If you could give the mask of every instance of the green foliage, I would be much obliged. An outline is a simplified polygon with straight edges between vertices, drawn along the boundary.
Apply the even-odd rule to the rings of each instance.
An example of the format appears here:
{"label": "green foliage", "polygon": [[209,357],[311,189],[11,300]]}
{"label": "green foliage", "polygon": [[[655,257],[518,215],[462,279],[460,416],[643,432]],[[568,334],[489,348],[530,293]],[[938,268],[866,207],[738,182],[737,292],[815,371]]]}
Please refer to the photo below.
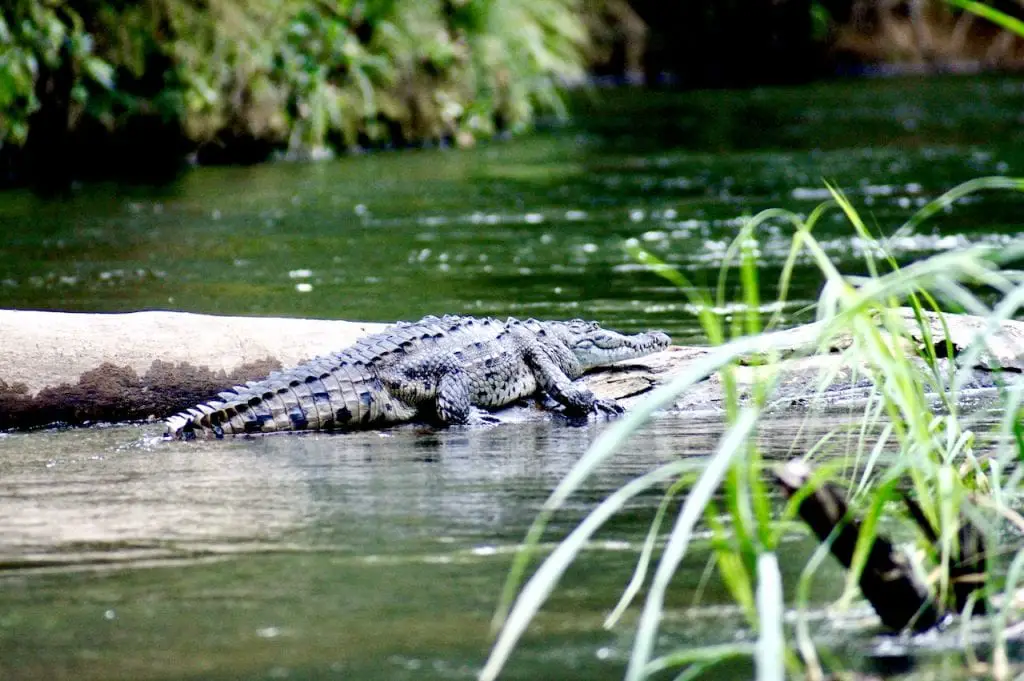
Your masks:
{"label": "green foliage", "polygon": [[0,143],[24,144],[30,115],[44,103],[35,94],[42,64],[56,69],[69,57],[74,64],[75,121],[83,114],[113,129],[126,114],[151,113],[178,120],[196,143],[235,134],[266,140],[302,154],[363,143],[450,138],[465,144],[502,126],[515,129],[529,125],[540,110],[561,112],[558,82],[581,77],[585,38],[576,0],[219,0],[157,0],[145,3],[80,2],[77,13],[65,5],[41,0],[23,0],[0,16],[0,108],[7,113],[0,125]]}
{"label": "green foliage", "polygon": [[945,0],[948,4],[958,7],[984,18],[1007,30],[1012,32],[1019,36],[1024,37],[1024,22],[1019,19],[985,3],[974,0]]}
{"label": "green foliage", "polygon": [[822,41],[827,38],[832,19],[828,9],[820,2],[814,1],[810,3],[812,35],[813,39],[817,41]]}
{"label": "green foliage", "polygon": [[27,140],[29,117],[42,106],[35,88],[41,72],[58,69],[65,60],[70,60],[70,67],[80,74],[70,94],[78,104],[85,104],[91,88],[109,89],[113,87],[113,68],[110,63],[94,54],[94,39],[88,32],[80,15],[68,6],[22,0],[0,11],[0,121],[0,146],[9,143],[20,145]]}

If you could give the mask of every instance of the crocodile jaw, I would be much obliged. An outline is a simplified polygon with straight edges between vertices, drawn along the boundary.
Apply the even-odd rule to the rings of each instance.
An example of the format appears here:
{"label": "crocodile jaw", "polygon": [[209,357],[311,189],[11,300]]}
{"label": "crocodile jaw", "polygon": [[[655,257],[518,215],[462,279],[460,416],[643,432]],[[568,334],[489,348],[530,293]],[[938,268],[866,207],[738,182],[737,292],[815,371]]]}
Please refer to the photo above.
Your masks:
{"label": "crocodile jaw", "polygon": [[671,342],[669,336],[661,332],[648,332],[629,336],[604,330],[598,337],[583,338],[572,344],[570,348],[584,370],[617,362],[646,356],[667,348]]}
{"label": "crocodile jaw", "polygon": [[[583,371],[620,361],[638,358],[664,350],[672,342],[667,334],[657,331],[627,335],[601,328],[596,323],[579,320],[573,320],[568,322],[544,322],[542,327],[536,331],[541,336],[547,334],[555,336],[572,353],[579,365],[579,370]],[[527,322],[537,324],[533,319]]]}

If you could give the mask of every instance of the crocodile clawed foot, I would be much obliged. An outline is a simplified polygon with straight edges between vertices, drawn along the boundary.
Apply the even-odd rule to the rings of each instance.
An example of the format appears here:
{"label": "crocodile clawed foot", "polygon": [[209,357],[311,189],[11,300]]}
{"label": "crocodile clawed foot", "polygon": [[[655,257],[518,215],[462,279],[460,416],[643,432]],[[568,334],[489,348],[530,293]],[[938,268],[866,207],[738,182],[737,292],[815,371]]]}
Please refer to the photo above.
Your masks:
{"label": "crocodile clawed foot", "polygon": [[467,425],[495,425],[501,423],[501,420],[497,417],[483,410],[473,407],[471,409],[469,417],[467,421]]}
{"label": "crocodile clawed foot", "polygon": [[596,399],[593,404],[592,410],[598,414],[604,414],[610,416],[615,416],[620,415],[626,411],[624,407],[614,400]]}

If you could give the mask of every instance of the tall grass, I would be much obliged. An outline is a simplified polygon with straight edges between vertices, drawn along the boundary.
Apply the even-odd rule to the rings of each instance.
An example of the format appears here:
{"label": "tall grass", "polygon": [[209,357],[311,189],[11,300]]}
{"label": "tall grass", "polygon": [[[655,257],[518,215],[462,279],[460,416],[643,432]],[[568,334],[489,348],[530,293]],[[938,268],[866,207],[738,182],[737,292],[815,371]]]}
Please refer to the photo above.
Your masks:
{"label": "tall grass", "polygon": [[[1021,481],[1020,467],[1007,476],[1008,463],[1022,456],[1022,434],[1017,424],[1022,391],[1006,389],[999,450],[976,454],[972,435],[959,408],[959,394],[970,378],[970,368],[986,350],[985,341],[1024,304],[1024,285],[1000,265],[1024,255],[1024,243],[997,249],[979,247],[939,254],[900,268],[892,258],[864,256],[869,277],[853,279],[840,274],[812,233],[815,225],[829,211],[840,210],[858,236],[885,251],[884,242],[872,234],[847,197],[831,186],[832,198],[805,218],[782,210],[768,210],[747,221],[729,250],[713,296],[695,287],[679,272],[631,244],[635,257],[674,283],[697,305],[699,318],[714,349],[692,363],[602,433],[550,495],[527,534],[522,551],[515,558],[495,616],[497,639],[479,678],[496,679],[528,625],[588,538],[631,497],[653,488],[669,485],[641,553],[633,579],[606,623],[611,627],[647,585],[624,678],[637,681],[661,669],[687,665],[687,678],[724,656],[753,655],[759,679],[781,679],[786,666],[822,678],[807,621],[798,617],[795,648],[788,644],[782,630],[782,587],[776,550],[801,497],[795,496],[780,515],[773,512],[763,475],[765,464],[754,438],[782,374],[782,358],[826,352],[843,336],[841,363],[860,368],[874,383],[866,405],[857,417],[863,422],[853,461],[824,462],[815,478],[819,481],[842,473],[855,493],[850,501],[862,514],[864,529],[857,544],[843,599],[852,598],[878,525],[889,503],[907,485],[940,539],[926,558],[939,569],[936,587],[942,598],[949,590],[949,567],[962,515],[980,520],[991,556],[1002,550],[999,519],[1013,513],[1006,504]],[[654,411],[668,406],[689,387],[718,371],[725,394],[727,428],[699,477],[684,477],[685,466],[670,463],[632,480],[599,504],[526,580],[527,570],[548,522],[582,484]],[[655,645],[668,587],[702,518],[712,531],[716,571],[759,635],[756,645],[734,644],[661,654]],[[798,259],[810,257],[827,281],[818,302],[816,334],[808,349],[794,351],[791,334],[776,330],[776,317],[762,329],[755,245],[759,228],[768,220],[784,220],[793,226],[792,247],[781,271],[778,291],[784,301]],[[935,340],[930,315],[936,312],[943,331],[942,304],[985,317],[988,326],[960,351],[961,362],[940,361],[954,353],[949,340]],[[950,190],[911,216],[900,230],[909,231],[968,194],[990,190],[1024,191],[1024,180],[994,177],[975,180]],[[730,277],[738,274],[746,311],[728,326],[710,310],[725,303]],[[748,398],[741,399],[735,372],[740,361],[757,356],[760,371]],[[824,545],[814,554],[797,586],[798,612],[806,608],[810,581],[828,549]],[[1004,611],[991,622],[998,656],[1005,658]],[[681,505],[658,558],[653,555],[661,527],[677,504]],[[1005,588],[1011,590],[1024,564],[1023,552],[1015,561]],[[983,289],[1000,297],[991,307],[976,293]],[[834,378],[826,373],[817,384],[819,394]],[[909,324],[898,308],[902,305],[914,310]],[[817,445],[804,455],[813,459],[826,447]],[[882,457],[885,449],[899,451],[896,457]],[[880,433],[873,444],[868,433]]]}

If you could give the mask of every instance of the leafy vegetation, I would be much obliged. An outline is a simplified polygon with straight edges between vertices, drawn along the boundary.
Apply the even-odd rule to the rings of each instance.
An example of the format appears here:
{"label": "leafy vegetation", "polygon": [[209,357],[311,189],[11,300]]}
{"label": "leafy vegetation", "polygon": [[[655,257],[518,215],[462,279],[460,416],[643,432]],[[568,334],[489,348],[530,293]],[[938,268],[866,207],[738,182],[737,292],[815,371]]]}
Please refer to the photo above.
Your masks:
{"label": "leafy vegetation", "polygon": [[150,115],[177,122],[194,144],[249,137],[303,155],[360,144],[446,139],[465,144],[499,129],[519,129],[531,123],[538,111],[559,111],[558,82],[581,77],[586,38],[577,0],[336,0],[328,3],[303,0],[204,0],[159,0],[143,3],[80,2],[60,3],[44,0],[18,0],[0,12],[0,108],[0,146],[22,146],[30,139],[33,117],[57,108],[70,95],[66,124],[74,131],[95,123],[110,131],[136,115]]}
{"label": "leafy vegetation", "polygon": [[58,69],[64,64],[82,75],[71,88],[71,95],[79,106],[87,105],[91,93],[113,88],[113,70],[110,64],[94,54],[94,38],[88,31],[82,18],[74,9],[46,3],[20,1],[0,13],[0,44],[4,51],[0,64],[0,112],[0,144],[24,144],[27,138],[29,116],[40,108],[41,100],[35,85],[42,72]]}
{"label": "leafy vegetation", "polygon": [[[833,198],[805,218],[782,210],[768,210],[749,220],[738,235],[723,266],[714,299],[695,288],[679,273],[633,245],[637,258],[684,289],[701,310],[700,317],[715,350],[696,361],[602,434],[550,495],[514,563],[494,622],[501,629],[481,679],[495,679],[527,626],[589,538],[630,499],[650,489],[668,486],[629,586],[606,624],[612,627],[648,581],[625,678],[634,681],[668,668],[686,667],[681,678],[692,678],[717,660],[742,654],[755,657],[759,679],[781,679],[786,668],[824,678],[806,618],[797,618],[794,646],[783,636],[781,579],[776,551],[800,500],[796,497],[781,511],[772,504],[765,480],[766,467],[754,436],[781,377],[779,360],[792,341],[785,333],[761,327],[756,256],[758,230],[766,223],[780,220],[794,227],[792,248],[780,275],[779,290],[784,299],[796,262],[809,257],[828,281],[818,303],[819,323],[812,347],[819,354],[842,346],[842,365],[861,369],[873,387],[861,414],[861,434],[855,451],[837,459],[827,457],[827,438],[802,456],[820,462],[818,480],[833,479],[849,486],[851,505],[864,519],[843,601],[851,599],[881,518],[904,490],[916,500],[939,540],[920,544],[920,570],[932,574],[933,588],[941,595],[951,590],[949,567],[962,517],[970,517],[984,532],[989,558],[1016,554],[1001,584],[1002,600],[990,622],[994,653],[991,672],[998,679],[1009,674],[1004,630],[1024,560],[1024,550],[1008,540],[1000,525],[1017,517],[1010,505],[1019,501],[1023,470],[1014,464],[1024,458],[1018,423],[1022,391],[1001,389],[1003,413],[995,450],[978,451],[959,399],[989,336],[1024,304],[1024,287],[1018,274],[998,266],[1024,255],[1024,245],[946,252],[901,268],[885,254],[884,241],[873,235],[843,193],[831,188]],[[656,410],[671,404],[684,390],[717,371],[724,386],[728,428],[698,478],[688,479],[686,462],[670,462],[631,481],[607,497],[546,557],[528,580],[522,580],[547,523],[581,484]],[[758,636],[757,641],[660,654],[654,647],[669,585],[701,520],[713,535],[716,569]],[[838,207],[865,244],[867,278],[850,279],[838,272],[812,234],[815,224]],[[986,318],[987,326],[960,354],[959,363],[940,360],[954,355],[946,340],[936,340],[931,315],[945,328],[940,304]],[[901,229],[911,230],[973,192],[998,189],[1024,192],[1024,180],[994,177],[967,182],[924,206]],[[728,326],[711,310],[725,306],[728,279],[738,273],[746,309]],[[805,612],[811,579],[828,552],[827,542],[810,559],[797,586],[797,611]],[[761,369],[746,399],[739,396],[738,370],[753,356]],[[654,554],[662,525],[679,506],[657,562]],[[823,370],[817,385],[819,396],[834,379],[835,363]],[[1000,594],[998,577],[986,584],[985,599]],[[897,310],[903,305],[913,309],[912,324]]]}

